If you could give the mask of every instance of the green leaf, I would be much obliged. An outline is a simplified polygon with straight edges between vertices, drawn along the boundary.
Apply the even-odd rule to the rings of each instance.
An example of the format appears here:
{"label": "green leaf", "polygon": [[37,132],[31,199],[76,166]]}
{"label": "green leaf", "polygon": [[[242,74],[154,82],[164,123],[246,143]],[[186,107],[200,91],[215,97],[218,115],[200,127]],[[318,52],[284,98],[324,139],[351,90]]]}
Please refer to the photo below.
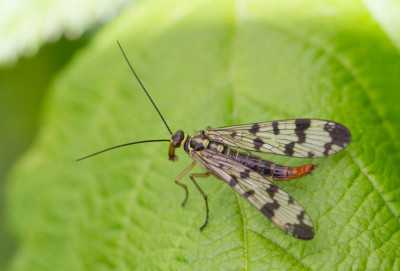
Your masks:
{"label": "green leaf", "polygon": [[[42,120],[42,128],[34,145],[12,172],[8,194],[12,227],[21,242],[13,263],[13,270],[86,270],[203,269],[207,270],[314,269],[399,269],[400,214],[399,153],[399,137],[400,53],[365,8],[358,2],[285,1],[281,3],[261,1],[168,1],[154,1],[140,1],[100,32],[87,48],[79,53],[54,82]],[[131,73],[116,44],[118,38],[138,74],[172,129],[182,129],[190,134],[209,125],[213,127],[280,119],[314,117],[340,122],[351,130],[354,139],[345,151],[331,157],[315,160],[321,165],[309,177],[278,184],[298,200],[310,215],[317,230],[313,241],[301,241],[283,233],[225,184],[214,177],[198,182],[209,197],[210,215],[209,223],[203,232],[198,231],[205,218],[204,201],[191,184],[186,208],[179,207],[185,193],[173,180],[191,161],[182,150],[178,150],[179,161],[172,164],[167,158],[168,143],[143,144],[109,152],[77,163],[75,159],[114,145],[140,140],[169,138],[169,133]],[[311,161],[272,156],[264,156],[279,163],[298,165]],[[197,166],[192,172],[203,172]]]}

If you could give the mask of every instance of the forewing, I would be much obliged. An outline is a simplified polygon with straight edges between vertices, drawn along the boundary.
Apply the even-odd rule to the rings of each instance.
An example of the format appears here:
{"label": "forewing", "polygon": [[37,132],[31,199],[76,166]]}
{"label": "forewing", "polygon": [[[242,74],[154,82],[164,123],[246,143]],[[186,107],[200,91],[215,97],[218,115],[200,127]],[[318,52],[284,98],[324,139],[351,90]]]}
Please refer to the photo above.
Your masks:
{"label": "forewing", "polygon": [[196,161],[206,170],[223,180],[233,188],[283,231],[295,237],[306,240],[314,238],[314,229],[310,218],[302,206],[292,197],[273,183],[271,180],[264,178],[256,172],[220,153],[210,150],[197,151],[193,154]]}
{"label": "forewing", "polygon": [[315,119],[292,119],[278,121],[259,123],[231,126],[204,130],[205,135],[212,141],[213,141],[252,151],[277,154],[295,157],[306,158],[316,158],[328,156],[338,152],[348,146],[351,140],[351,133],[346,127],[338,123],[331,121]]}

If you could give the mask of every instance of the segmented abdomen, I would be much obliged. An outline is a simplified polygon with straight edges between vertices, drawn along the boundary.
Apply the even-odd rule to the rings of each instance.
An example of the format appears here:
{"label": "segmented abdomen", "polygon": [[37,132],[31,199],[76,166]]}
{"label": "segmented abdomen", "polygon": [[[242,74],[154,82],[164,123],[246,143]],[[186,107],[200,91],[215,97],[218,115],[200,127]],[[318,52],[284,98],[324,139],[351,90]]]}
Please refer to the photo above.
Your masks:
{"label": "segmented abdomen", "polygon": [[290,167],[277,164],[271,161],[265,160],[258,156],[252,155],[246,152],[240,152],[234,149],[225,146],[225,147],[222,153],[242,164],[257,172],[261,175],[267,177],[272,177],[275,181],[285,180],[289,180],[301,177],[311,172],[315,167],[314,165],[310,164],[304,165],[297,167]]}

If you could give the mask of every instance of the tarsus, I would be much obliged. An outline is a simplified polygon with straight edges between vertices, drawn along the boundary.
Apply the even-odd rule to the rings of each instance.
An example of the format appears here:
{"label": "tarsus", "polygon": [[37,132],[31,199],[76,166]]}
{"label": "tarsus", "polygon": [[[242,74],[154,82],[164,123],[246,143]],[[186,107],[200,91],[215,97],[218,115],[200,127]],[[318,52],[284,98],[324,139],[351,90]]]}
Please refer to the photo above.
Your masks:
{"label": "tarsus", "polygon": [[162,115],[153,101],[149,94],[140,80],[134,70],[124,52],[118,40],[117,42],[119,47],[122,52],[122,53],[130,68],[133,73],[143,89],[147,95],[153,105],[157,111],[162,120],[166,126],[168,130],[171,135],[173,134],[170,129]]}

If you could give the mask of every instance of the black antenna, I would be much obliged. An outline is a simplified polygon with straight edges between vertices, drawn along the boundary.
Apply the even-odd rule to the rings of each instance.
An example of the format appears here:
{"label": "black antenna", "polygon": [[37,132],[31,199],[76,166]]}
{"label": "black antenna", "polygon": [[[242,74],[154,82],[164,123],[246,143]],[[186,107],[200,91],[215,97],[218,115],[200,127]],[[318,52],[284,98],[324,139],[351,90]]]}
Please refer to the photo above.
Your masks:
{"label": "black antenna", "polygon": [[[168,130],[171,135],[173,134],[170,129],[160,112],[155,104],[147,91],[135,72],[124,52],[118,40],[117,42],[119,47],[121,51],[131,70],[135,76],[144,91],[145,92],[161,118]],[[99,154],[104,152],[118,148],[136,144],[154,142],[170,142],[170,140],[168,139],[160,139],[156,140],[149,140],[133,142],[115,146],[111,147],[95,153],[89,155],[81,158],[77,159],[77,161],[80,161],[85,159]]]}
{"label": "black antenna", "polygon": [[153,101],[149,94],[140,80],[134,70],[124,52],[119,42],[120,41],[117,41],[118,45],[119,46],[121,51],[131,70],[140,84],[142,88],[145,92],[153,105],[157,111],[162,120],[166,126],[168,130],[171,135],[173,134],[170,129],[160,112]]}
{"label": "black antenna", "polygon": [[158,140],[152,140],[140,141],[128,143],[120,145],[115,146],[101,151],[97,152],[81,158],[80,158],[75,161],[80,161],[87,158],[94,156],[107,151],[118,148],[131,145],[143,143],[156,142],[160,142],[164,141],[166,142],[170,142],[170,140],[166,139],[160,139]]}

